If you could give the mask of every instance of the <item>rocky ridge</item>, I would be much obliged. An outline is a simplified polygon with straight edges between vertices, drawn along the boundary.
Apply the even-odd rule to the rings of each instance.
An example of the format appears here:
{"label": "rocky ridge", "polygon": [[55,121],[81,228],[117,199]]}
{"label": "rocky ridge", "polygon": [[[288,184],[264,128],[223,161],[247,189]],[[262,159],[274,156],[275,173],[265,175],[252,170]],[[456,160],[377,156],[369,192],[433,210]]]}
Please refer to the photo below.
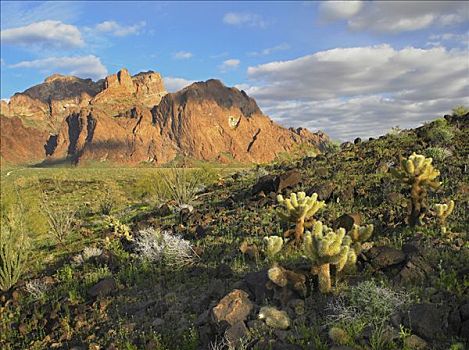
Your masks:
{"label": "rocky ridge", "polygon": [[[143,162],[163,164],[182,157],[206,161],[231,162],[265,162],[273,160],[278,153],[291,151],[295,146],[306,143],[312,147],[319,147],[329,140],[322,132],[312,133],[305,129],[286,129],[275,123],[260,110],[255,101],[242,91],[224,86],[218,79],[195,83],[175,93],[167,93],[161,75],[152,71],[144,72],[131,76],[125,68],[97,83],[90,80],[64,76],[56,74],[46,79],[43,83],[16,94],[8,102],[2,101],[1,112],[4,117],[17,117],[37,130],[49,132],[51,137],[44,138],[42,149],[46,162],[69,161],[76,164],[87,160],[135,164]],[[28,139],[13,138],[8,147],[2,148],[2,157],[12,163],[24,162],[25,158],[16,159],[14,150],[21,147],[32,151],[30,160],[37,159],[38,145],[28,145]]]}

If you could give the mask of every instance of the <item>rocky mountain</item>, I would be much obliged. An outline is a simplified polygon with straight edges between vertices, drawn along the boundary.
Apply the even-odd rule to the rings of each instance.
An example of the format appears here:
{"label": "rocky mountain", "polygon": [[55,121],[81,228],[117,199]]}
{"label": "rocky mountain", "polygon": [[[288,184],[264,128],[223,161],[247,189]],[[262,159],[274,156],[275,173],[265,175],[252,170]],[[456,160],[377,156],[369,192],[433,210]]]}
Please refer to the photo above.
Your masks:
{"label": "rocky mountain", "polygon": [[[167,93],[161,75],[152,71],[131,76],[125,68],[117,73],[96,82],[89,80],[55,74],[39,84],[13,96],[8,103],[1,101],[2,125],[19,125],[23,133],[30,132],[35,135],[33,139],[16,137],[14,129],[8,131],[8,143],[2,142],[1,156],[4,160],[13,163],[43,159],[47,162],[70,161],[77,163],[90,160],[134,164],[145,162],[164,164],[180,156],[207,161],[235,162],[269,162],[282,152],[286,152],[301,144],[307,144],[319,147],[329,139],[322,132],[312,133],[305,129],[287,129],[275,123],[259,109],[255,101],[242,91],[224,86],[218,79],[195,83],[175,93]],[[23,156],[15,159],[13,149],[24,149]],[[36,141],[42,137],[40,148]],[[10,121],[16,116],[15,122]]]}

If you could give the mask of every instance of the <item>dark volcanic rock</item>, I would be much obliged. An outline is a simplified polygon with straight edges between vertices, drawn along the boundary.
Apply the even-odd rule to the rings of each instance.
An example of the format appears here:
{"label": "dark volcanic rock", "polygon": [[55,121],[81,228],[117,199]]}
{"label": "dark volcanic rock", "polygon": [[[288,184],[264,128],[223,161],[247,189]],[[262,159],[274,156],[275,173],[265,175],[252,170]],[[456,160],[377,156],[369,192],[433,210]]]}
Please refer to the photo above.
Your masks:
{"label": "dark volcanic rock", "polygon": [[405,254],[400,250],[391,247],[385,246],[381,246],[377,247],[373,247],[365,254],[371,261],[372,266],[378,269],[382,269],[402,263],[405,259]]}
{"label": "dark volcanic rock", "polygon": [[308,190],[306,192],[308,196],[310,196],[314,193],[318,193],[318,199],[322,201],[326,201],[330,199],[332,196],[335,186],[333,182],[327,182],[323,184],[319,184],[315,185]]}
{"label": "dark volcanic rock", "polygon": [[103,279],[97,283],[88,290],[88,294],[92,297],[102,296],[106,296],[112,293],[117,287],[117,285],[113,277],[109,277]]}
{"label": "dark volcanic rock", "polygon": [[423,303],[412,305],[403,320],[404,325],[412,330],[412,332],[427,340],[432,340],[446,337],[445,336],[448,328],[448,308],[444,306],[440,306],[436,304]]}
{"label": "dark volcanic rock", "polygon": [[301,173],[296,170],[291,170],[283,174],[277,176],[271,175],[266,175],[260,178],[257,183],[253,187],[251,192],[253,196],[254,195],[264,192],[266,194],[273,192],[278,193],[287,188],[291,188],[299,184],[302,180]]}

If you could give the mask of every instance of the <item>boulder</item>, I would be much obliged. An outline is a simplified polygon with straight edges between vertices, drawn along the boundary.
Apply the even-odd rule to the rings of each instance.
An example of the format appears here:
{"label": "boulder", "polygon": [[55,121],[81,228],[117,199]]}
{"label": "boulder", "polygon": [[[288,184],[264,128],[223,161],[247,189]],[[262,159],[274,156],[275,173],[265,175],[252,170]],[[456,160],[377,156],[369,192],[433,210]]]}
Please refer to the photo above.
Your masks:
{"label": "boulder", "polygon": [[110,294],[117,289],[117,285],[113,277],[108,277],[101,280],[90,288],[89,287],[88,293],[91,297],[106,296]]}
{"label": "boulder", "polygon": [[333,182],[325,182],[327,183],[319,184],[315,185],[308,190],[306,192],[308,196],[310,196],[314,193],[318,193],[318,199],[322,201],[326,201],[330,199],[336,186],[335,186]]}
{"label": "boulder", "polygon": [[415,304],[410,307],[408,312],[403,319],[403,323],[407,328],[411,329],[413,333],[427,340],[432,340],[447,337],[446,333],[448,328],[448,308],[446,307],[435,304],[427,303],[422,303],[418,304]]}
{"label": "boulder", "polygon": [[379,246],[377,247],[373,247],[368,251],[366,253],[367,258],[371,260],[371,263],[374,268],[379,270],[387,268],[392,266],[397,265],[405,261],[405,254],[400,250],[391,247],[385,246]]}
{"label": "boulder", "polygon": [[354,213],[350,214],[344,214],[342,215],[334,221],[333,226],[336,229],[341,227],[346,229],[347,232],[351,230],[352,229],[354,224],[359,225],[360,225],[362,220],[361,215],[362,214],[357,213]]}
{"label": "boulder", "polygon": [[220,301],[212,310],[212,318],[215,323],[219,324],[224,321],[225,321],[231,326],[241,321],[245,321],[250,313],[253,307],[252,303],[249,299],[249,295],[244,291],[235,289],[220,300]]}
{"label": "boulder", "polygon": [[228,328],[225,332],[225,338],[228,342],[231,348],[237,348],[241,345],[243,338],[247,337],[248,331],[248,330],[244,322],[242,321],[238,321],[233,325]]}

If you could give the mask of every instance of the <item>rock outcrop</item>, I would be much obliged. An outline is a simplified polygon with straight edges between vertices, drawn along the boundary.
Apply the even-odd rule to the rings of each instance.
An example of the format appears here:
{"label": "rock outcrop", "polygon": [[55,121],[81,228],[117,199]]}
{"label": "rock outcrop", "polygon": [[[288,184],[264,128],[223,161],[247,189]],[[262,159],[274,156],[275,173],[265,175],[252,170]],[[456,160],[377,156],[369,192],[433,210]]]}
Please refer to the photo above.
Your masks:
{"label": "rock outcrop", "polygon": [[218,79],[195,83],[175,93],[167,93],[160,74],[150,71],[131,76],[125,68],[117,73],[97,82],[85,79],[55,75],[48,78],[41,84],[14,95],[8,104],[2,101],[2,115],[9,117],[17,116],[42,132],[46,131],[54,135],[45,137],[40,150],[48,161],[70,160],[74,163],[91,160],[135,164],[143,162],[162,164],[172,161],[178,156],[207,161],[232,162],[269,162],[282,152],[287,152],[301,143],[319,147],[329,138],[321,132],[313,133],[305,129],[287,129],[275,123],[260,110],[255,101],[242,91],[224,86]]}

